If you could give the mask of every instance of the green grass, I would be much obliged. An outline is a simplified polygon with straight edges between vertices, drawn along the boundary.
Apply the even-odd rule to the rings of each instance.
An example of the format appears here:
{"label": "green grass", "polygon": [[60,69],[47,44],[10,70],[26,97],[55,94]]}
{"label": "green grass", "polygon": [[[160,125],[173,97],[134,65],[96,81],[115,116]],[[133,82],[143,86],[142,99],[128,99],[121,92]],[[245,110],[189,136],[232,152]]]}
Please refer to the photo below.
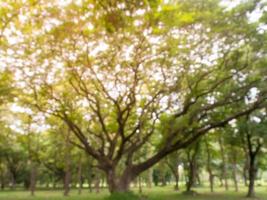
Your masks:
{"label": "green grass", "polygon": [[[229,191],[225,192],[223,188],[215,188],[215,193],[210,193],[208,187],[195,189],[198,193],[198,195],[193,197],[184,195],[179,192],[175,192],[171,186],[167,186],[165,187],[155,187],[151,189],[144,189],[143,195],[147,196],[149,200],[242,200],[246,199],[245,196],[246,192],[246,188],[241,188],[241,191],[237,193],[230,189]],[[0,200],[64,200],[62,199],[71,200],[106,200],[109,195],[108,191],[103,191],[99,194],[93,193],[89,193],[88,190],[83,190],[82,194],[78,195],[76,190],[72,190],[68,197],[63,197],[63,191],[37,191],[34,197],[30,196],[29,191],[0,191]],[[256,187],[256,190],[258,199],[263,200],[267,200],[267,186]]]}

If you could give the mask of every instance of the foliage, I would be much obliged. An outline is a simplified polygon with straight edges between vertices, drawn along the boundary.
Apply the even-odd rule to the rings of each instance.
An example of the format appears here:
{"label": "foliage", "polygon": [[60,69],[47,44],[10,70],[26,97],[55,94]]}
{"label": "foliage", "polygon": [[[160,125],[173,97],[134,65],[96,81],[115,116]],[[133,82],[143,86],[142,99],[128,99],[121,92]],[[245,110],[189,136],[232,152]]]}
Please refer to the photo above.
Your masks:
{"label": "foliage", "polygon": [[[200,159],[200,155],[208,156],[203,151],[203,143],[199,143],[201,149],[195,149],[196,155],[192,150],[201,137],[219,129],[228,132],[229,124],[235,120],[241,120],[238,128],[241,135],[243,129],[250,127],[252,143],[264,145],[265,124],[258,125],[247,120],[242,121],[242,117],[256,114],[266,106],[267,91],[266,84],[267,71],[266,66],[266,32],[259,29],[264,28],[266,13],[252,23],[248,15],[259,10],[264,11],[264,1],[245,1],[228,10],[219,0],[199,1],[189,0],[163,1],[157,0],[111,1],[107,0],[61,1],[10,0],[1,3],[0,14],[0,59],[2,68],[0,72],[0,96],[1,120],[14,136],[10,142],[16,144],[11,147],[4,143],[1,147],[8,158],[14,158],[15,163],[22,162],[27,170],[29,166],[24,159],[35,163],[52,177],[62,179],[68,174],[75,173],[80,168],[75,165],[78,160],[85,169],[99,168],[105,176],[111,192],[119,190],[128,191],[130,184],[145,171],[157,164],[161,168],[164,164],[159,162],[174,152],[185,149],[184,167],[195,161],[199,168],[203,168],[205,161]],[[224,140],[236,153],[240,149],[239,142],[230,134],[225,134]],[[210,156],[216,157],[213,147],[215,141],[206,145],[210,151]],[[218,167],[213,162],[209,162],[209,169]],[[170,173],[161,169],[162,177]],[[238,166],[243,162],[235,162]],[[13,168],[9,166],[8,173]]]}

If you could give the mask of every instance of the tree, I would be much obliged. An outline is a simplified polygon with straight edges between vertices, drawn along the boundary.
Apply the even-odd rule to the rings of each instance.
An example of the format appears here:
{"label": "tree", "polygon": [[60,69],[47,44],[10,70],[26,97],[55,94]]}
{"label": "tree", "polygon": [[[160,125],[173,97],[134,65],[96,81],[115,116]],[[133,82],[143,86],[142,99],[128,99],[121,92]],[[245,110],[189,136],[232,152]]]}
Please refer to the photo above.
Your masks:
{"label": "tree", "polygon": [[180,180],[179,170],[178,168],[181,163],[180,156],[178,152],[175,152],[167,156],[165,160],[166,160],[166,163],[175,179],[175,186],[174,188],[177,192],[179,189],[179,178]]}
{"label": "tree", "polygon": [[244,144],[248,153],[249,159],[249,166],[248,171],[249,177],[249,181],[247,197],[255,197],[255,191],[254,187],[256,176],[257,178],[258,165],[258,161],[257,160],[260,153],[263,145],[266,140],[266,121],[265,110],[263,113],[261,112],[251,115],[250,117],[244,118],[238,122],[238,131],[244,139]]}
{"label": "tree", "polygon": [[224,183],[223,183],[226,191],[227,190],[229,189],[228,182],[227,167],[226,156],[225,149],[225,145],[223,141],[223,137],[221,136],[219,136],[219,142],[221,157],[222,162],[221,169],[222,169],[221,172],[221,179],[224,179]]}
{"label": "tree", "polygon": [[23,148],[22,148],[21,144],[16,141],[17,140],[14,136],[14,132],[7,132],[10,134],[6,135],[5,134],[4,142],[1,146],[1,160],[5,163],[7,170],[7,174],[8,182],[11,188],[11,189],[15,189],[16,185],[19,183],[23,183],[27,185],[27,177],[24,176],[28,174],[26,161],[27,159],[27,155]]}
{"label": "tree", "polygon": [[214,138],[205,136],[204,141],[205,147],[207,160],[206,164],[206,168],[209,175],[209,179],[210,189],[211,192],[214,192],[214,183],[215,173],[213,167],[214,169],[214,161],[216,154],[216,153],[213,146],[215,142],[214,143]]}
{"label": "tree", "polygon": [[[31,106],[48,116],[58,118],[64,122],[75,137],[70,143],[78,147],[97,160],[98,166],[106,175],[110,192],[124,192],[129,190],[130,183],[143,172],[171,153],[187,147],[214,128],[225,126],[229,121],[247,114],[263,106],[266,99],[266,92],[262,87],[263,78],[261,64],[263,57],[257,53],[261,47],[255,38],[261,37],[254,26],[248,23],[246,13],[254,9],[258,4],[250,2],[233,11],[227,11],[219,5],[218,1],[185,1],[181,0],[171,3],[161,3],[157,1],[105,1],[97,2],[88,0],[81,4],[73,2],[62,5],[57,2],[48,4],[44,3],[36,5],[29,3],[21,10],[28,13],[24,20],[20,19],[12,26],[21,31],[22,46],[19,41],[13,46],[9,45],[9,50],[20,51],[13,68],[19,75],[16,80],[16,85],[25,92],[21,97],[21,102]],[[159,147],[152,156],[139,163],[138,155],[150,142]],[[241,106],[236,106],[256,88],[258,92],[253,103]],[[222,118],[219,113],[227,108],[228,112]]]}
{"label": "tree", "polygon": [[186,151],[186,155],[187,159],[186,161],[186,165],[185,165],[188,170],[187,171],[188,175],[188,179],[186,183],[186,192],[190,193],[192,191],[192,187],[195,187],[197,184],[198,165],[198,157],[200,149],[200,141],[197,141],[193,146]]}

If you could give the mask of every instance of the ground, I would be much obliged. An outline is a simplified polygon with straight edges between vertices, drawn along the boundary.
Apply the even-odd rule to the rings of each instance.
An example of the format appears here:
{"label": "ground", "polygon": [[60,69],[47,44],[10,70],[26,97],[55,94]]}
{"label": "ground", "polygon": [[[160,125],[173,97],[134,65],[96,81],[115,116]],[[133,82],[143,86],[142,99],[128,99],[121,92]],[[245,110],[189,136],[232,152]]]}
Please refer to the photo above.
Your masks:
{"label": "ground", "polygon": [[[181,192],[175,192],[171,186],[167,186],[165,187],[155,187],[151,189],[144,189],[143,193],[147,196],[149,200],[246,200],[245,195],[246,188],[241,188],[241,191],[237,193],[233,191],[233,189],[227,192],[224,191],[223,188],[215,188],[215,193],[210,193],[207,187],[203,188],[199,188],[196,190],[199,194],[195,197],[182,195]],[[35,197],[31,197],[28,191],[0,191],[0,200],[65,200],[63,199],[72,200],[104,200],[106,196],[107,198],[108,192],[103,190],[100,194],[93,193],[89,193],[88,190],[83,190],[82,194],[78,195],[76,190],[72,190],[69,197],[65,198],[62,196],[63,192],[61,191],[37,191]],[[257,194],[257,199],[263,200],[267,200],[267,186],[261,186],[256,188]]]}

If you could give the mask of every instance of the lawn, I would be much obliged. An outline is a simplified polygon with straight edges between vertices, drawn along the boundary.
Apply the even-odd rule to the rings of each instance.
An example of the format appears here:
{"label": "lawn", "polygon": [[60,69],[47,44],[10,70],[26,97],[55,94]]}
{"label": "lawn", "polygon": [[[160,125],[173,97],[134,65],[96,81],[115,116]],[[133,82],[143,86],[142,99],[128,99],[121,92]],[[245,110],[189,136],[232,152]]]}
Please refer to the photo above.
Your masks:
{"label": "lawn", "polygon": [[[151,189],[144,189],[143,194],[147,196],[149,200],[193,200],[191,199],[198,200],[241,200],[245,199],[245,188],[241,188],[241,191],[237,193],[231,190],[226,192],[221,188],[216,188],[214,193],[210,193],[207,188],[200,188],[196,189],[199,195],[195,196],[187,196],[180,193],[182,192],[177,192],[173,191],[172,187],[167,186],[165,187],[155,187]],[[76,190],[73,190],[67,198],[62,196],[62,191],[37,191],[35,196],[33,197],[29,195],[29,192],[25,191],[0,191],[0,200],[61,200],[65,199],[70,200],[102,200],[108,196],[108,192],[104,191],[98,194],[94,193],[90,193],[86,190],[83,191],[81,195],[78,195]],[[257,195],[258,199],[263,200],[267,200],[267,186],[256,187]]]}

